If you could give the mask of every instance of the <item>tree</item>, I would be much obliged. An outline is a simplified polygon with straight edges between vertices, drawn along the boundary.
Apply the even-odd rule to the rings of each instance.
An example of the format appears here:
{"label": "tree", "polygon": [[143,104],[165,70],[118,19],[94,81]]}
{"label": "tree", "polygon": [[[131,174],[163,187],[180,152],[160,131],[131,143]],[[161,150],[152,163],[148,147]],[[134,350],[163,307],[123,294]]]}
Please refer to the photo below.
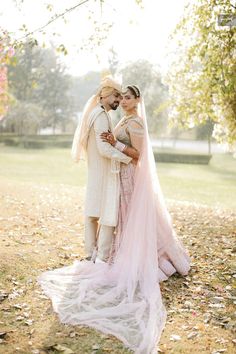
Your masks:
{"label": "tree", "polygon": [[98,88],[101,81],[101,72],[90,71],[89,72],[82,76],[78,77],[72,77],[72,85],[70,90],[70,94],[73,100],[74,104],[74,106],[77,112],[81,112],[83,110],[84,106],[87,101],[89,97],[96,93],[96,89]]}
{"label": "tree", "polygon": [[117,73],[119,64],[119,60],[118,55],[114,48],[112,46],[109,51],[109,55],[108,59],[109,65],[109,69],[110,73],[114,76]]}
{"label": "tree", "polygon": [[[81,0],[71,6],[66,8],[60,13],[56,13],[53,4],[47,3],[46,7],[50,16],[41,27],[29,31],[25,23],[21,25],[22,36],[14,40],[14,47],[17,51],[17,54],[19,58],[17,68],[10,67],[11,75],[11,88],[17,100],[30,102],[37,104],[37,100],[38,96],[34,95],[37,91],[39,79],[38,74],[41,70],[37,70],[40,63],[36,64],[37,58],[40,62],[42,49],[39,47],[39,43],[37,39],[37,33],[46,34],[51,24],[59,19],[63,19],[66,23],[68,20],[68,15],[73,11],[79,10],[83,5],[89,2],[87,19],[93,23],[93,31],[87,35],[87,39],[81,44],[81,49],[85,49],[94,50],[94,47],[100,46],[103,41],[107,38],[109,32],[112,27],[112,21],[104,21],[96,20],[95,11],[92,5],[99,6],[102,12],[106,0]],[[51,117],[51,123],[54,127],[58,124],[65,125],[67,117],[76,113],[71,111],[77,107],[77,102],[71,102],[68,95],[59,101],[67,104],[67,109],[58,107],[59,99],[51,105],[45,105],[48,112],[44,117]],[[22,10],[25,0],[11,0],[19,10]],[[55,49],[60,52],[67,54],[66,44],[62,43]],[[51,77],[54,81],[58,79],[60,70],[55,70],[53,75],[49,74],[46,78]],[[70,78],[67,76],[67,84],[63,81],[64,88],[68,92]],[[36,57],[32,56],[33,48],[38,46],[38,50]],[[136,5],[142,7],[142,0],[135,0]],[[43,125],[47,125],[47,121],[44,120]],[[48,88],[50,85],[46,79]],[[42,95],[46,91],[41,90]],[[1,104],[0,106],[0,118],[1,116]],[[1,75],[5,78],[7,75]],[[113,62],[114,66],[117,63]],[[3,80],[6,84],[6,79]],[[52,113],[55,117],[52,118]],[[76,87],[76,78],[75,85]]]}
{"label": "tree", "polygon": [[[102,12],[104,4],[106,3],[106,0],[81,0],[77,2],[79,3],[74,3],[73,6],[65,8],[60,14],[55,12],[53,4],[49,3],[45,4],[47,9],[51,15],[49,19],[41,26],[31,31],[29,31],[26,25],[22,24],[20,29],[25,33],[15,41],[15,47],[22,45],[22,41],[25,41],[26,39],[35,45],[38,45],[38,41],[35,38],[36,34],[40,32],[45,35],[48,28],[53,22],[59,19],[63,19],[66,24],[67,20],[67,16],[72,12],[80,9],[84,5],[88,3],[91,5],[97,4]],[[106,39],[109,32],[113,26],[112,21],[99,22],[95,19],[94,15],[95,11],[90,9],[90,5],[88,8],[88,15],[87,19],[93,23],[94,31],[87,39],[82,46],[88,49],[93,50],[95,46],[100,46],[102,42]],[[65,43],[58,46],[57,50],[67,55],[68,52]],[[24,0],[12,0],[17,8],[21,10]],[[137,6],[142,7],[143,0],[134,0]]]}
{"label": "tree", "polygon": [[72,79],[65,71],[65,66],[61,64],[55,54],[55,50],[51,49],[43,50],[43,61],[38,69],[40,73],[39,76],[38,84],[35,89],[35,96],[42,106],[44,111],[44,119],[42,123],[43,127],[52,127],[54,132],[58,126],[65,132],[68,121],[72,119],[76,112],[76,108],[74,105],[73,98],[70,94],[70,90],[72,85]]}
{"label": "tree", "polygon": [[159,71],[155,69],[154,65],[146,60],[139,60],[139,61],[131,63],[124,68],[120,70],[123,80],[124,85],[131,84],[138,84],[142,93],[145,98],[145,104],[147,113],[149,129],[151,133],[154,133],[159,135],[164,132],[165,132],[168,124],[168,114],[167,110],[168,106],[168,90],[167,86],[163,84],[161,75]]}
{"label": "tree", "polygon": [[8,79],[10,90],[15,99],[21,101],[25,101],[32,102],[36,99],[35,94],[35,90],[38,85],[40,74],[39,69],[43,59],[43,52],[40,47],[33,48],[29,42],[26,42],[22,47],[17,49],[15,55],[16,59],[16,63],[8,66]]}
{"label": "tree", "polygon": [[[10,108],[11,114],[6,117],[14,116],[14,111],[19,112],[19,107],[21,107],[20,112],[24,112],[28,104],[32,104],[34,108],[34,117],[38,112],[37,124],[41,127],[52,127],[54,131],[58,126],[64,131],[67,123],[73,118],[75,111],[72,99],[70,95],[71,79],[65,72],[65,67],[59,61],[53,48],[48,49],[44,49],[40,47],[32,47],[31,43],[25,43],[22,48],[18,48],[16,52],[17,64],[8,66],[8,74],[9,88],[17,103]],[[35,121],[32,120],[32,125],[35,126]],[[30,119],[31,115],[28,115],[28,119]],[[29,126],[24,124],[24,127]],[[26,134],[29,130],[27,128]]]}
{"label": "tree", "polygon": [[24,101],[19,101],[15,103],[14,108],[9,110],[7,114],[5,123],[7,131],[14,133],[18,135],[37,134],[38,131],[41,125],[40,118],[42,117],[43,113],[42,109],[38,105]]}
{"label": "tree", "polygon": [[220,140],[226,140],[231,144],[236,141],[236,54],[235,50],[236,42],[236,28],[231,26],[221,27],[216,23],[220,15],[225,14],[229,16],[234,17],[236,13],[234,8],[229,0],[199,0],[198,3],[189,5],[185,10],[185,15],[176,28],[175,32],[172,39],[179,42],[177,59],[173,61],[171,68],[167,76],[166,81],[170,88],[171,104],[171,116],[173,121],[178,122],[179,125],[191,127],[209,121],[215,122],[214,135]]}
{"label": "tree", "polygon": [[8,64],[14,59],[12,59],[14,55],[14,50],[11,43],[11,39],[10,36],[7,31],[4,30],[0,28],[0,121],[2,120],[7,111],[10,101],[8,90],[7,68],[7,64]]}
{"label": "tree", "polygon": [[204,140],[207,139],[208,143],[208,154],[211,154],[211,139],[214,128],[215,123],[210,119],[208,119],[202,124],[197,126],[196,129],[196,139]]}

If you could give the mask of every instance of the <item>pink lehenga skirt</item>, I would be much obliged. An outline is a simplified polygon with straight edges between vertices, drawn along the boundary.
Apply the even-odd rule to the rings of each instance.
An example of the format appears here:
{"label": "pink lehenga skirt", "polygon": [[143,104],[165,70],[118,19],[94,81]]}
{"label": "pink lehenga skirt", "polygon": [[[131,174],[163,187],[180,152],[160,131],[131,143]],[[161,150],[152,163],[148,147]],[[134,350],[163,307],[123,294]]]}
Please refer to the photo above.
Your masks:
{"label": "pink lehenga skirt", "polygon": [[[165,238],[160,239],[157,234],[158,254],[157,256],[158,262],[159,281],[167,280],[170,276],[176,272],[185,275],[188,273],[190,266],[190,258],[187,252],[181,242],[177,237],[174,228],[170,238],[168,234]],[[129,211],[129,207],[134,189],[135,175],[136,165],[131,163],[127,164],[121,164],[120,175],[120,197],[119,206],[118,223],[116,228],[111,251],[110,263],[111,263],[120,246],[122,239],[122,231],[125,225]]]}

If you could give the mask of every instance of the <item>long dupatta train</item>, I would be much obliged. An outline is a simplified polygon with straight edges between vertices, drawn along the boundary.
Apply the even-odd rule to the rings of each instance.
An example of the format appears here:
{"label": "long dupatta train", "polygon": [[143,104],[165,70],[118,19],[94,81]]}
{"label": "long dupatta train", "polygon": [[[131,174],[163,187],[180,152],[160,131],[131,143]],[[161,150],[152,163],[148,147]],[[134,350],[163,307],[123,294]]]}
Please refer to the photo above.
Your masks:
{"label": "long dupatta train", "polygon": [[[39,282],[47,295],[51,298],[54,310],[58,313],[61,322],[74,325],[78,324],[93,327],[105,333],[114,335],[137,354],[147,354],[156,352],[156,347],[165,324],[166,312],[162,302],[159,284],[160,276],[158,265],[158,248],[163,241],[168,245],[179,244],[172,226],[171,220],[165,205],[156,172],[156,168],[148,133],[144,105],[142,101],[140,114],[144,121],[145,133],[142,151],[135,171],[135,183],[128,214],[127,221],[124,227],[121,245],[111,265],[81,261],[77,261],[71,266],[45,272],[39,278]],[[183,272],[187,272],[189,268],[189,260],[187,256],[183,263]]]}

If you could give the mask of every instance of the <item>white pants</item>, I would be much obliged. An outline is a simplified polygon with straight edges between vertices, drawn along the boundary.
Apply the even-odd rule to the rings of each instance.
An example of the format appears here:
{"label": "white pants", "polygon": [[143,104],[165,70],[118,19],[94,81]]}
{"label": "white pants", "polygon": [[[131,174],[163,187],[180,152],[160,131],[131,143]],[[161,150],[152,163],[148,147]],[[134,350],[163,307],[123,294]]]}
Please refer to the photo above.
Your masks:
{"label": "white pants", "polygon": [[98,225],[99,217],[95,217],[85,216],[85,229],[84,233],[85,245],[85,251],[87,256],[92,256],[93,253],[96,247],[97,249],[97,256],[100,260],[107,261],[110,253],[114,231],[115,227],[104,225]]}

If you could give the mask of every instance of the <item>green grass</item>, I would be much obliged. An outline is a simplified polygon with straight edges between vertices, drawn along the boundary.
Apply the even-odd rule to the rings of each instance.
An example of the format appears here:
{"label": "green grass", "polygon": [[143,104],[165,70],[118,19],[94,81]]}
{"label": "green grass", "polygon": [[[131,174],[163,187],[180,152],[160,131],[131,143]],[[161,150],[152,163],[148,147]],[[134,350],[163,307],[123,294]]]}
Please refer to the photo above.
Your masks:
{"label": "green grass", "polygon": [[81,186],[86,184],[86,166],[85,162],[82,162],[78,165],[71,160],[70,149],[28,149],[9,147],[0,147],[0,177],[6,178],[13,181],[43,183],[55,183]]}
{"label": "green grass", "polygon": [[209,165],[200,165],[178,164],[168,163],[170,164],[158,164],[158,173],[165,197],[178,200],[189,201],[214,207],[231,208],[236,209],[236,160],[231,156],[227,154],[218,154],[213,156]]}
{"label": "green grass", "polygon": [[[214,155],[209,165],[196,165],[165,163],[159,163],[157,167],[158,173],[165,197],[176,200],[186,201],[215,207],[230,208],[236,209],[236,160],[229,154]],[[29,183],[28,182],[47,184],[63,184],[77,186],[85,186],[86,180],[86,164],[83,162],[78,165],[71,160],[69,149],[52,149],[34,150],[0,146],[0,179],[8,180],[11,182]]]}

